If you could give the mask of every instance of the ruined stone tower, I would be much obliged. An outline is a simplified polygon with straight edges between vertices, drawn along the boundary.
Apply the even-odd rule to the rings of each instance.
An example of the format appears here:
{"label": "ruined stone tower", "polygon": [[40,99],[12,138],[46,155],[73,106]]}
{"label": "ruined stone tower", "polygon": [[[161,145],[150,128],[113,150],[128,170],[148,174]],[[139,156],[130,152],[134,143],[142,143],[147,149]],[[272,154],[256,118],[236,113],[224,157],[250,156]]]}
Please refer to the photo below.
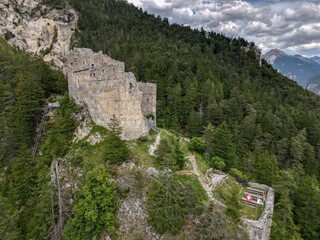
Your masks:
{"label": "ruined stone tower", "polygon": [[[95,54],[91,49],[81,48],[76,48],[70,52],[67,58],[66,69],[68,76],[68,82],[69,94],[75,101],[78,104],[87,106],[93,121],[97,124],[108,128],[108,124],[113,115],[118,119],[122,128],[122,139],[129,140],[136,139],[144,135],[148,134],[149,128],[145,115],[150,114],[156,115],[156,84],[152,83],[143,83],[137,82],[132,72],[125,72],[124,63],[111,58],[101,52]],[[152,122],[155,126],[156,119]]]}

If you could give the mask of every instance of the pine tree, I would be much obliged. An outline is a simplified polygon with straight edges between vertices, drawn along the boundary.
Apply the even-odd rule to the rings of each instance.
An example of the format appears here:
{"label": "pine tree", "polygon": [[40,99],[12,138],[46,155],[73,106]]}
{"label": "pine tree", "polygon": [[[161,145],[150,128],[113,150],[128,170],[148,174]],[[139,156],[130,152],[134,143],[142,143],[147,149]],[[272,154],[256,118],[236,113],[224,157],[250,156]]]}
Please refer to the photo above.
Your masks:
{"label": "pine tree", "polygon": [[119,122],[116,118],[114,114],[109,123],[109,128],[111,131],[109,135],[104,141],[105,147],[106,147],[104,153],[104,160],[110,163],[115,163],[120,164],[125,161],[126,161],[129,155],[129,150],[127,146],[125,141],[120,138],[122,132],[122,128],[120,127]]}
{"label": "pine tree", "polygon": [[32,76],[27,76],[19,75],[19,81],[15,90],[16,101],[14,109],[15,127],[16,136],[19,142],[26,144],[28,144],[31,139],[32,138],[35,126],[35,119],[38,114],[40,110],[40,106],[42,102],[43,91],[39,83],[35,81]]}
{"label": "pine tree", "polygon": [[256,176],[258,181],[271,187],[273,183],[278,180],[279,175],[279,171],[278,169],[276,156],[271,154],[267,151],[265,151],[265,152],[259,155],[256,162],[257,166],[256,167]]}
{"label": "pine tree", "polygon": [[177,165],[179,170],[183,169],[185,162],[185,157],[180,147],[179,138],[177,138],[174,145],[174,154],[176,161],[176,165]]}
{"label": "pine tree", "polygon": [[16,210],[10,206],[10,203],[9,203],[7,198],[5,198],[0,195],[0,239],[13,240],[18,239],[22,239],[22,237],[19,230],[18,225],[19,216],[21,211],[17,210]]}
{"label": "pine tree", "polygon": [[33,178],[32,169],[30,168],[31,154],[26,145],[24,145],[19,149],[19,154],[14,160],[7,172],[8,190],[7,194],[13,206],[19,208],[25,205],[32,189],[33,183]]}
{"label": "pine tree", "polygon": [[275,210],[274,217],[275,224],[272,225],[271,235],[271,239],[275,239],[279,240],[286,239],[301,239],[300,235],[298,232],[299,229],[295,224],[293,220],[292,204],[289,197],[289,191],[287,190],[283,192],[282,191],[280,198],[278,202],[275,206]]}
{"label": "pine tree", "polygon": [[113,134],[110,134],[104,141],[105,148],[104,155],[104,160],[110,163],[115,163],[120,164],[127,160],[127,159],[129,155],[129,151],[125,141],[123,140],[119,137]]}
{"label": "pine tree", "polygon": [[207,151],[210,155],[210,157],[217,156],[225,160],[225,169],[228,170],[235,164],[236,156],[235,149],[233,143],[233,137],[231,133],[228,129],[226,123],[222,123],[219,127],[215,129],[210,125],[205,129],[204,136],[206,143],[206,147]]}
{"label": "pine tree", "polygon": [[303,129],[296,136],[292,138],[291,148],[290,149],[291,159],[292,159],[291,161],[293,165],[298,163],[302,163],[303,159],[304,151],[306,140],[306,131],[307,130]]}
{"label": "pine tree", "polygon": [[313,177],[306,175],[298,182],[298,186],[296,194],[295,203],[295,210],[294,208],[295,216],[295,220],[300,228],[301,235],[303,239],[319,239],[320,235],[320,221],[319,217],[320,213],[320,194],[319,185],[317,179]]}
{"label": "pine tree", "polygon": [[154,227],[156,232],[162,234],[169,232],[173,234],[177,233],[185,223],[188,211],[187,208],[186,196],[182,186],[172,177],[165,176],[154,182],[148,193],[147,207],[149,216],[148,219],[149,224]]}

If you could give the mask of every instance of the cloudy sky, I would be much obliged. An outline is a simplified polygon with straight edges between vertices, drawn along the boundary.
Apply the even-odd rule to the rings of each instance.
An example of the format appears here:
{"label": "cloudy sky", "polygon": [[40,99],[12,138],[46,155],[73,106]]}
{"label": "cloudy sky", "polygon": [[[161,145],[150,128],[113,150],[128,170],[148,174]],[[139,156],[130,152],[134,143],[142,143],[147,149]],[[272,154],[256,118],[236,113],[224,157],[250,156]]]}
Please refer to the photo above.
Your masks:
{"label": "cloudy sky", "polygon": [[254,41],[263,51],[263,53],[273,48],[279,48],[290,54],[295,53],[309,56],[320,55],[320,0],[216,0],[129,0],[127,1],[153,14],[168,18],[170,23],[177,23],[187,25],[196,28],[203,27],[205,30],[224,33],[225,35],[235,37],[240,36],[250,41]]}

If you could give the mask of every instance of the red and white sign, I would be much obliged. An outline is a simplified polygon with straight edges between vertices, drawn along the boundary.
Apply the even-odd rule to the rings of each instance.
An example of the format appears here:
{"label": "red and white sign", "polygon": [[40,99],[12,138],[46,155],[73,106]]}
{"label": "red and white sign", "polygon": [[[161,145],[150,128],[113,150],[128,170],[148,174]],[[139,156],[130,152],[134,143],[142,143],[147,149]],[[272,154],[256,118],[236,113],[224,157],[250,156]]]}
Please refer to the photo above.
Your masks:
{"label": "red and white sign", "polygon": [[249,194],[246,195],[246,200],[250,202],[252,201],[252,196]]}

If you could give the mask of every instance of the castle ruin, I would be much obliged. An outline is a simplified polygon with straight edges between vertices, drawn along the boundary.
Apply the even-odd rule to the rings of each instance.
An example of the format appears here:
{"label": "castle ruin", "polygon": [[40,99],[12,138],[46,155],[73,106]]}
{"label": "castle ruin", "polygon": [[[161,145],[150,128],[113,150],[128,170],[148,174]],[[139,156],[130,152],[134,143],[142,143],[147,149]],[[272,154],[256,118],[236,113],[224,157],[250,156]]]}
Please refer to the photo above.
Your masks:
{"label": "castle ruin", "polygon": [[[86,105],[93,121],[97,124],[107,128],[110,121],[114,115],[122,128],[122,139],[129,140],[135,139],[148,134],[150,122],[146,119],[146,115],[151,114],[156,117],[156,84],[152,83],[145,83],[137,82],[132,72],[125,72],[124,63],[113,59],[101,52],[95,54],[91,49],[81,48],[76,48],[69,52],[65,69],[68,75],[68,81],[69,95],[74,99],[77,104]],[[150,123],[155,125],[156,118]]]}

